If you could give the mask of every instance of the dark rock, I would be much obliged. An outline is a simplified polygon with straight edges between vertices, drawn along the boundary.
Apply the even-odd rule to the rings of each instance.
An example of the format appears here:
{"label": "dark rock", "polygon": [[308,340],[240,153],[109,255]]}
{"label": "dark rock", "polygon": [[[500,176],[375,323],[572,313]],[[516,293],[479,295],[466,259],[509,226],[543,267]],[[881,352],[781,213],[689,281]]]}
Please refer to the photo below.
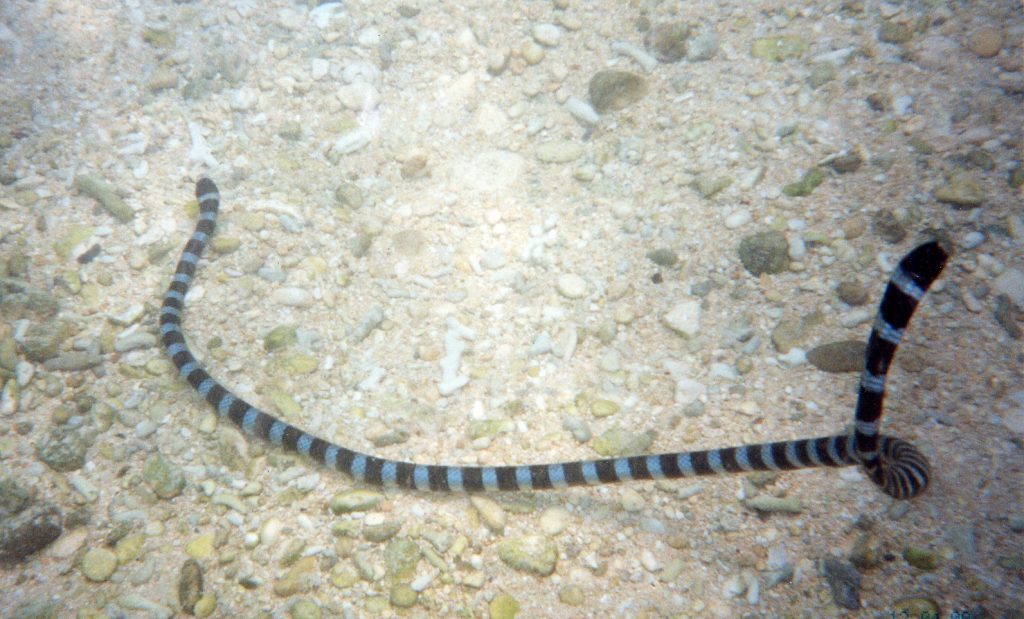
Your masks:
{"label": "dark rock", "polygon": [[831,373],[854,372],[860,371],[863,367],[866,343],[858,340],[846,340],[820,345],[811,350],[807,354],[808,361],[818,369]]}
{"label": "dark rock", "polygon": [[15,516],[0,520],[0,562],[11,562],[23,560],[48,546],[62,534],[62,514],[56,506],[48,503],[43,503],[27,509]]}
{"label": "dark rock", "polygon": [[741,242],[738,249],[739,257],[745,269],[753,275],[758,276],[764,273],[774,274],[783,272],[787,269],[789,262],[789,246],[785,236],[782,232],[774,231],[768,231],[754,234],[744,238]]}

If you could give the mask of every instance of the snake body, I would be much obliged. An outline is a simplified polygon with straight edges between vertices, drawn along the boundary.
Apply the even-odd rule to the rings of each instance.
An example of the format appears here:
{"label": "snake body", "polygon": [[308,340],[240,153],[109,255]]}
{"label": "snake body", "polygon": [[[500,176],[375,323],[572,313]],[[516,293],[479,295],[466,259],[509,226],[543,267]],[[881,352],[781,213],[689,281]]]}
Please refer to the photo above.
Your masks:
{"label": "snake body", "polygon": [[902,259],[887,284],[867,345],[852,432],[821,437],[705,450],[526,465],[496,466],[451,466],[397,461],[359,452],[312,435],[248,403],[211,376],[186,345],[181,323],[185,297],[195,276],[200,258],[214,233],[221,198],[214,181],[202,177],[195,187],[200,210],[199,220],[182,253],[159,313],[162,346],[184,380],[220,414],[246,433],[340,471],[367,485],[449,492],[518,491],[550,489],[641,480],[655,480],[756,471],[781,471],[815,467],[862,466],[867,476],[893,498],[908,500],[928,488],[930,463],[920,451],[905,440],[880,434],[886,376],[897,348],[915,308],[943,268],[949,256],[937,241],[920,244]]}

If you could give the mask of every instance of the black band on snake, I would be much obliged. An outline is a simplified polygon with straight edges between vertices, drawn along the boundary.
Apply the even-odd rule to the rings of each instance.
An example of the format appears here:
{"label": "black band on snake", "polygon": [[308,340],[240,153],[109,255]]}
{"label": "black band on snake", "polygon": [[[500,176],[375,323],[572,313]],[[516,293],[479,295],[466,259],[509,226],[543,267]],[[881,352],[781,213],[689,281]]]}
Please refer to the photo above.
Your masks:
{"label": "black band on snake", "polygon": [[919,450],[903,440],[879,434],[887,372],[903,333],[919,301],[941,272],[949,256],[934,240],[919,246],[902,259],[886,287],[866,348],[865,368],[861,378],[853,432],[822,437],[689,452],[680,452],[545,464],[506,466],[451,466],[395,461],[366,454],[320,439],[249,404],[210,376],[187,347],[181,325],[184,299],[193,280],[202,253],[215,231],[220,195],[212,179],[201,178],[195,187],[201,216],[184,249],[160,311],[160,328],[163,347],[183,378],[219,413],[247,433],[291,451],[295,451],[366,484],[422,490],[468,492],[538,490],[639,480],[656,480],[741,472],[790,470],[814,467],[862,466],[869,478],[895,499],[909,499],[923,492],[929,484],[929,462]]}

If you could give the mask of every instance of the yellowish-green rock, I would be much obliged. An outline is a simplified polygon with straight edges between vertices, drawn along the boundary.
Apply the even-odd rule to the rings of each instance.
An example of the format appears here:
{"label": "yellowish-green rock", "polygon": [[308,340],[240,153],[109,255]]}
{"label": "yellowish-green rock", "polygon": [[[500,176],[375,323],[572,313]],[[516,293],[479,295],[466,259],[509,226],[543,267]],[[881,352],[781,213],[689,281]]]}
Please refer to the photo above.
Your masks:
{"label": "yellowish-green rock", "polygon": [[507,593],[500,593],[494,597],[488,606],[488,614],[490,619],[513,619],[518,613],[520,609],[520,605],[516,599]]}
{"label": "yellowish-green rock", "polygon": [[113,574],[117,567],[117,555],[112,551],[105,548],[91,548],[83,554],[80,560],[80,569],[87,579],[94,582],[102,582],[106,580]]}
{"label": "yellowish-green rock", "polygon": [[187,555],[192,558],[198,560],[208,559],[212,554],[213,550],[213,546],[215,538],[214,533],[208,532],[195,537],[186,544],[185,550]]}
{"label": "yellowish-green rock", "polygon": [[803,38],[793,35],[782,35],[784,36],[764,37],[755,39],[751,47],[751,55],[759,59],[779,62],[793,58],[798,58],[808,51],[810,45]]}

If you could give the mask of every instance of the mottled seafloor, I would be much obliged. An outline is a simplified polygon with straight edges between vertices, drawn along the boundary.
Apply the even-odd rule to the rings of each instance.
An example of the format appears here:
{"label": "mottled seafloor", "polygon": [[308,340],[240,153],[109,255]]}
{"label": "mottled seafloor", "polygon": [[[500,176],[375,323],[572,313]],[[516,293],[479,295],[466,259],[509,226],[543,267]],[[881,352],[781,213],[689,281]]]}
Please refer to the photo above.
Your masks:
{"label": "mottled seafloor", "polygon": [[[616,2],[282,2],[5,0],[0,6],[0,615],[6,617],[583,617],[1024,617],[1024,392],[1021,341],[1024,276],[1022,7],[1018,1]],[[258,405],[324,437],[364,451],[426,463],[512,464],[595,457],[600,453],[708,448],[836,433],[851,422],[857,374],[819,369],[843,359],[806,360],[821,344],[865,339],[886,278],[899,257],[930,234],[946,238],[958,251],[913,320],[891,374],[885,431],[910,440],[930,456],[935,478],[926,496],[895,503],[854,469],[700,479],[482,497],[378,491],[253,440],[221,421],[176,375],[157,342],[159,301],[195,219],[194,180],[212,176],[223,191],[221,224],[188,300],[184,326],[192,348],[217,379]],[[747,238],[763,239],[780,272],[752,275],[737,250]],[[590,92],[593,77],[606,69],[633,73],[612,95]]]}

